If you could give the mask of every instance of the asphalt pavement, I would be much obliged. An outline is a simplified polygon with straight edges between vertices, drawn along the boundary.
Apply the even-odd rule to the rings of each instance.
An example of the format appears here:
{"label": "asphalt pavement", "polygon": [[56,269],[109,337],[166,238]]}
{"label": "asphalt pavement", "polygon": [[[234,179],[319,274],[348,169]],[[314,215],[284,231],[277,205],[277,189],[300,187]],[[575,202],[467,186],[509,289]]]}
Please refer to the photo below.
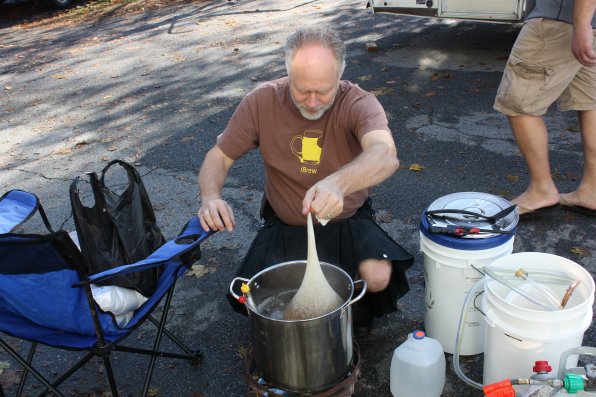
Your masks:
{"label": "asphalt pavement", "polygon": [[[420,213],[436,199],[455,192],[483,192],[511,199],[529,183],[524,164],[505,117],[491,108],[507,57],[520,26],[372,14],[363,0],[296,1],[243,0],[206,2],[168,7],[123,17],[106,17],[94,22],[26,27],[1,24],[0,37],[0,180],[3,190],[22,189],[38,194],[53,225],[73,231],[67,190],[73,178],[87,171],[99,171],[110,159],[123,159],[136,165],[143,177],[164,234],[171,239],[199,207],[196,174],[208,149],[212,146],[242,97],[259,83],[284,75],[283,46],[287,33],[304,24],[327,22],[337,27],[348,44],[346,78],[375,93],[386,110],[397,145],[401,166],[394,176],[372,190],[380,225],[417,258],[407,275],[412,290],[399,301],[400,311],[377,320],[371,335],[359,341],[363,374],[356,387],[357,397],[389,396],[389,370],[393,351],[413,330],[424,328],[425,290],[419,232]],[[244,358],[251,341],[248,319],[231,311],[225,296],[236,269],[259,226],[258,209],[262,193],[263,171],[257,151],[234,163],[223,195],[234,208],[238,227],[231,233],[217,233],[203,244],[203,259],[178,285],[170,326],[188,343],[201,349],[206,357],[200,368],[160,358],[152,382],[152,396],[244,396],[248,392]],[[596,274],[596,228],[593,218],[561,209],[522,219],[515,235],[513,252],[548,252],[577,262],[592,274]],[[560,191],[572,191],[581,179],[583,163],[578,119],[573,113],[561,113],[554,106],[547,115],[553,172]],[[63,388],[71,396],[107,396],[109,388],[98,361],[78,373]],[[142,388],[142,361],[116,353],[115,372],[122,395],[137,396]],[[443,396],[479,396],[483,393],[464,384],[454,373],[448,353],[447,378]],[[1,352],[0,382],[9,396],[13,394],[19,367]],[[72,354],[45,348],[39,364],[52,373],[72,359]],[[462,369],[480,382],[482,374],[482,354],[462,358]],[[584,345],[596,346],[596,327],[593,320],[584,337]],[[143,344],[143,335],[154,331],[143,328],[135,342]],[[368,52],[367,42],[377,44],[378,51]],[[31,382],[26,390],[38,387]]]}

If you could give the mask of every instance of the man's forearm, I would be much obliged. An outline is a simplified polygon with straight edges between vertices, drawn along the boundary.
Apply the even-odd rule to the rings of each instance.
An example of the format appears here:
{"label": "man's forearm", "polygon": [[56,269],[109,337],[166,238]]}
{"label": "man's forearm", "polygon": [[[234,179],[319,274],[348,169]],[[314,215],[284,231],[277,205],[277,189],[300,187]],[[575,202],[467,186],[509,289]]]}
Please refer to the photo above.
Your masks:
{"label": "man's forearm", "polygon": [[337,182],[343,192],[344,196],[379,184],[391,176],[397,170],[399,163],[396,154],[395,147],[381,142],[372,145],[351,162],[333,174],[327,177]]}
{"label": "man's forearm", "polygon": [[201,201],[203,202],[209,199],[220,198],[222,190],[226,180],[228,171],[232,164],[232,161],[222,156],[223,154],[219,148],[215,147],[207,153],[207,154],[200,170],[198,179],[200,191]]}
{"label": "man's forearm", "polygon": [[575,0],[574,10],[573,17],[574,27],[586,27],[590,26],[593,18],[596,11],[596,0]]}

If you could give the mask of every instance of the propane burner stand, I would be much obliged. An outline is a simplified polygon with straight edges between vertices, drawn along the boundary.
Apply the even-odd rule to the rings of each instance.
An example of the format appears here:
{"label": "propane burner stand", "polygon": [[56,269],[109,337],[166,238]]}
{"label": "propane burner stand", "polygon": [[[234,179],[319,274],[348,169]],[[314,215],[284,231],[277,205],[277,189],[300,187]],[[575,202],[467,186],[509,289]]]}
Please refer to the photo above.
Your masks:
{"label": "propane burner stand", "polygon": [[289,397],[353,397],[355,385],[361,374],[361,361],[358,344],[354,340],[353,347],[353,363],[345,375],[340,379],[330,384],[322,390],[315,392],[297,392],[284,390],[276,386],[271,384],[263,378],[261,371],[257,368],[254,358],[254,350],[251,346],[247,351],[246,360],[246,375],[249,385],[249,390],[246,397],[274,397],[278,396]]}

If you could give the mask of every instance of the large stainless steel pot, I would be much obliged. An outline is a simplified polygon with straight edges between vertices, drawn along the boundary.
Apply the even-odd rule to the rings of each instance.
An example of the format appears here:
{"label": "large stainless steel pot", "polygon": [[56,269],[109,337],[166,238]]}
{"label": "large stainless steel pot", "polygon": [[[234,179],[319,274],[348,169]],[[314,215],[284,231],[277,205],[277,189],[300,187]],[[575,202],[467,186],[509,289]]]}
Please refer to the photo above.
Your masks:
{"label": "large stainless steel pot", "polygon": [[[301,392],[322,390],[346,374],[352,362],[353,354],[352,312],[351,305],[363,297],[367,288],[365,280],[353,281],[347,273],[336,266],[321,261],[322,269],[329,283],[344,301],[341,307],[326,315],[313,319],[289,321],[267,317],[260,313],[262,303],[268,299],[298,289],[302,281],[307,261],[301,260],[282,263],[268,268],[255,275],[252,279],[236,278],[230,283],[230,293],[238,299],[238,294],[234,292],[234,286],[241,281],[248,284],[256,309],[248,305],[256,367],[261,371],[267,382],[288,391]],[[352,297],[357,284],[363,285],[356,297]]]}

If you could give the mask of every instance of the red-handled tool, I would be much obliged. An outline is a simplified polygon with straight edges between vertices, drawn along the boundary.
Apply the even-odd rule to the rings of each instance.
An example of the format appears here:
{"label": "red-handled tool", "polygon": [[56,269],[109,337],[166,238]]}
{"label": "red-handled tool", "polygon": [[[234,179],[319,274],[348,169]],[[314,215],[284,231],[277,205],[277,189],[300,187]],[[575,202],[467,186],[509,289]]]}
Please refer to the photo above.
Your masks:
{"label": "red-handled tool", "polygon": [[512,231],[505,231],[498,229],[484,229],[476,227],[472,227],[457,225],[447,225],[445,226],[429,225],[429,231],[432,233],[436,233],[445,234],[453,236],[460,237],[466,236],[472,234],[488,233],[507,234],[512,234]]}

